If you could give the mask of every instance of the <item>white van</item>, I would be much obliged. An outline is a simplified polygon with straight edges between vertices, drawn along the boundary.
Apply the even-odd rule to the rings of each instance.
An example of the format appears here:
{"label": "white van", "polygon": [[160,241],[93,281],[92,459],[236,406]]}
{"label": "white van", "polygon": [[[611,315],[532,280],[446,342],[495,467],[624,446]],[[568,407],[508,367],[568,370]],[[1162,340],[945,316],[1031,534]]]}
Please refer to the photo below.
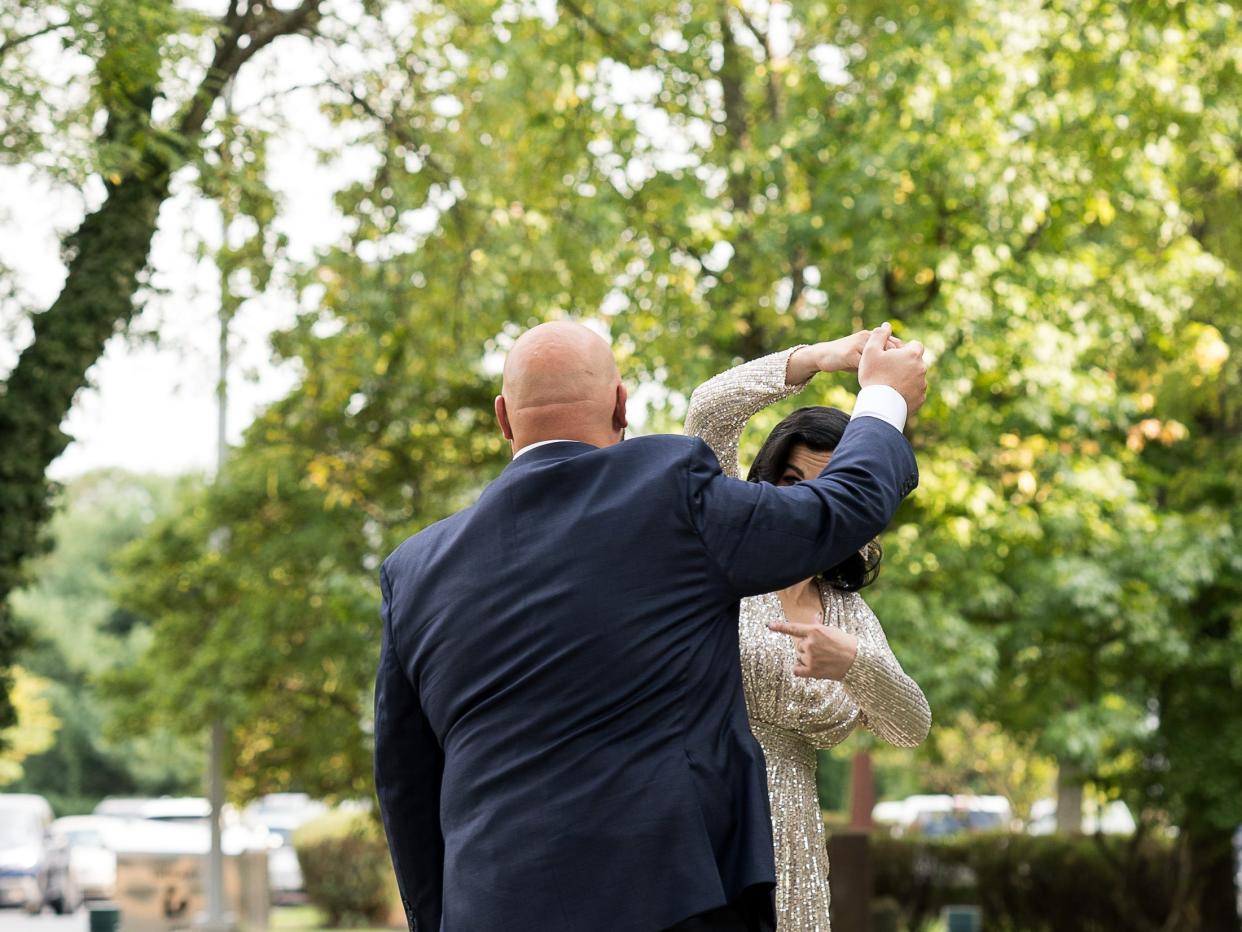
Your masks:
{"label": "white van", "polygon": [[20,906],[35,914],[43,909],[47,878],[47,833],[53,819],[53,813],[49,803],[41,796],[30,794],[0,794],[0,906]]}

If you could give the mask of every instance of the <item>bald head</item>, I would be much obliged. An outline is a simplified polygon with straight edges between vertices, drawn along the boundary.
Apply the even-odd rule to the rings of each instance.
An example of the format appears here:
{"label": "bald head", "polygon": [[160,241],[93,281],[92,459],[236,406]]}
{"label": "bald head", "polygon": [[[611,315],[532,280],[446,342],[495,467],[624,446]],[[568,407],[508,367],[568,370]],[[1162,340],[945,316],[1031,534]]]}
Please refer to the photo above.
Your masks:
{"label": "bald head", "polygon": [[618,441],[625,427],[625,393],[610,347],[602,338],[581,324],[559,321],[539,325],[520,336],[508,355],[504,367],[502,394],[496,398],[496,415],[506,438],[512,441],[515,451],[542,440],[557,439],[579,440],[603,447]]}

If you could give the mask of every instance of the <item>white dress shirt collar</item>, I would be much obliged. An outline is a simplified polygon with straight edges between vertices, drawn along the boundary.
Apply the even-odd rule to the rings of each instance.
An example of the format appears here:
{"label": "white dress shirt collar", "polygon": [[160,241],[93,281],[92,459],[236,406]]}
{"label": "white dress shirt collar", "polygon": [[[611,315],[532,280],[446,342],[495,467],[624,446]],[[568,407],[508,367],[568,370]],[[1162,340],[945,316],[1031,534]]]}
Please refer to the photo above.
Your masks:
{"label": "white dress shirt collar", "polygon": [[553,443],[576,442],[581,442],[568,439],[549,439],[529,444],[516,451],[513,455],[513,460],[525,453],[538,447]]}

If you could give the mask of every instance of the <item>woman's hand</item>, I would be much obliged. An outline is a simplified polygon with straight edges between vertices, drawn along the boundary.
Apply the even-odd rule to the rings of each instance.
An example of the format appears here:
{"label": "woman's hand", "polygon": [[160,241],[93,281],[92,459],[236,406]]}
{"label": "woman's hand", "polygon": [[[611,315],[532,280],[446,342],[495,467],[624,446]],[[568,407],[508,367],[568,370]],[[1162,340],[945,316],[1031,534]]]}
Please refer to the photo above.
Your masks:
{"label": "woman's hand", "polygon": [[818,354],[819,372],[857,371],[864,347],[872,331],[864,330],[836,340],[816,344],[813,348]]}
{"label": "woman's hand", "polygon": [[794,639],[797,662],[793,671],[796,677],[841,680],[845,677],[857,656],[858,644],[857,637],[840,629],[823,625],[788,622],[772,622],[768,627],[773,632],[787,634]]}
{"label": "woman's hand", "polygon": [[[843,338],[802,347],[789,356],[786,379],[788,385],[798,385],[820,372],[856,371],[859,367],[863,350],[872,331],[862,330]],[[891,335],[886,346],[890,349],[900,347],[902,342]]]}

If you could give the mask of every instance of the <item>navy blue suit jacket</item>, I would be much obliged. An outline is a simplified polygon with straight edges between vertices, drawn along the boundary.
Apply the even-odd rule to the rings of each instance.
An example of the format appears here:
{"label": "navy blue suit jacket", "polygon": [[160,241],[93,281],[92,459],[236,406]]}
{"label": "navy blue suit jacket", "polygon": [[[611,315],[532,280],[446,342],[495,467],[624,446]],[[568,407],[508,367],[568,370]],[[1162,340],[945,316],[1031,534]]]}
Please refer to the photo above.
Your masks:
{"label": "navy blue suit jacket", "polygon": [[785,489],[727,478],[701,439],[651,435],[602,449],[572,441],[540,446],[513,460],[474,505],[414,535],[389,556],[381,571],[384,630],[375,704],[375,780],[390,849],[411,928],[424,932],[571,932],[663,929],[692,915],[726,904],[751,886],[775,884],[763,756],[749,729],[740,674],[737,622],[740,597],[779,589],[833,566],[882,531],[918,478],[913,453],[899,431],[875,417],[853,420],[821,477]]}

